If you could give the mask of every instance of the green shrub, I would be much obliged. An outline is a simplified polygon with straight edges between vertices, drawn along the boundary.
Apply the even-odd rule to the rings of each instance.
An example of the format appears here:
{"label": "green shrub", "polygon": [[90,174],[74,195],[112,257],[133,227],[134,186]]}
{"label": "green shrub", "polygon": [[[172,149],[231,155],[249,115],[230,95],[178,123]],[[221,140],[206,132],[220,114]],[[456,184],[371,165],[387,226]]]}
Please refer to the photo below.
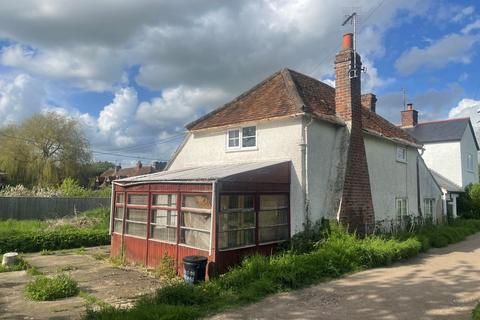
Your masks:
{"label": "green shrub", "polygon": [[50,301],[70,297],[77,295],[79,291],[77,282],[69,276],[65,274],[61,273],[54,276],[48,277],[42,275],[38,276],[27,284],[25,290],[25,294],[28,299],[39,301]]}
{"label": "green shrub", "polygon": [[7,267],[0,264],[0,273],[4,272],[19,271],[23,270],[27,270],[29,267],[28,263],[21,257],[17,257],[15,264],[11,266]]}
{"label": "green shrub", "polygon": [[480,303],[479,303],[472,312],[472,320],[480,320]]}
{"label": "green shrub", "polygon": [[171,257],[165,252],[161,259],[160,258],[160,262],[154,271],[155,275],[155,276],[161,279],[169,280],[174,279],[177,275],[175,263],[175,260]]}

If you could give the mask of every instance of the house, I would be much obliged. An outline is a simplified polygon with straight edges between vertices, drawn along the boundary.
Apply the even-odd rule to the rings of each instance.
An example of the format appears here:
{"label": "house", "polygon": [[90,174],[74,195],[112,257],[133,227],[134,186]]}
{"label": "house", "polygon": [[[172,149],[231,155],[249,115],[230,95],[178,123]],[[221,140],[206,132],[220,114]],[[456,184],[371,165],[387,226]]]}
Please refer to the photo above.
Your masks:
{"label": "house", "polygon": [[472,183],[478,183],[479,179],[478,172],[478,155],[479,147],[473,127],[470,118],[463,118],[425,122],[418,122],[418,111],[414,109],[412,104],[408,104],[406,110],[401,112],[402,123],[401,127],[423,144],[422,156],[437,181],[442,187],[444,206],[444,214],[451,213],[453,217],[457,217],[456,199],[466,186]]}
{"label": "house", "polygon": [[376,226],[398,222],[405,215],[442,217],[441,190],[419,154],[422,145],[405,131],[389,122],[376,113],[376,97],[372,94],[361,95],[361,59],[352,49],[352,34],[345,34],[342,47],[335,60],[336,88],[301,73],[285,68],[277,72],[230,102],[187,125],[188,133],[164,172],[115,180],[111,219],[112,242],[111,255],[117,255],[123,252],[127,260],[154,267],[165,252],[174,257],[179,273],[182,269],[182,257],[194,254],[209,257],[209,269],[225,270],[244,256],[256,252],[270,254],[277,245],[321,218],[338,219],[360,233],[371,232]]}
{"label": "house", "polygon": [[119,165],[114,168],[111,168],[105,171],[99,176],[96,177],[95,182],[95,187],[103,187],[111,185],[112,181],[119,179],[141,175],[143,175],[157,172],[162,171],[165,167],[167,163],[163,162],[154,161],[151,166],[143,166],[142,162],[138,161],[135,167],[123,168]]}

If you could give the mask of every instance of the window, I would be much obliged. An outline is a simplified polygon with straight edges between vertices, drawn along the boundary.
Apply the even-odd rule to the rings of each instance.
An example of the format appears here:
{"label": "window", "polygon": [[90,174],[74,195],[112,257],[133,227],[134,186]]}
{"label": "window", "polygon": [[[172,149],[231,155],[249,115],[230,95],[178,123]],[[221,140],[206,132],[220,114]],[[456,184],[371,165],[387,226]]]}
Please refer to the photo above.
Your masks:
{"label": "window", "polygon": [[219,227],[219,249],[225,249],[255,245],[255,222],[254,199],[254,195],[233,194],[235,195],[221,195],[220,200]]}
{"label": "window", "polygon": [[400,219],[408,214],[408,199],[406,198],[396,198],[396,213],[397,219],[402,220]]}
{"label": "window", "polygon": [[407,162],[407,151],[405,147],[397,146],[396,153],[396,160],[400,162]]}
{"label": "window", "polygon": [[229,130],[227,133],[227,149],[234,150],[251,149],[256,147],[256,126],[250,126],[248,127],[244,127],[240,129]]}
{"label": "window", "polygon": [[123,228],[124,206],[124,200],[125,194],[123,193],[116,193],[115,196],[114,216],[113,227],[113,232],[116,233],[122,234],[123,232]]}
{"label": "window", "polygon": [[180,223],[180,243],[193,247],[206,250],[210,248],[211,215],[211,194],[207,195],[184,195],[182,201],[182,209]]}
{"label": "window", "polygon": [[425,198],[424,201],[424,212],[425,216],[433,216],[435,211],[435,199],[431,198]]}
{"label": "window", "polygon": [[472,171],[474,170],[474,164],[473,155],[469,153],[467,153],[467,170]]}
{"label": "window", "polygon": [[127,197],[128,202],[127,203],[126,213],[125,222],[126,220],[125,229],[125,234],[146,238],[147,234],[148,208],[147,210],[148,200],[148,194],[128,194]]}
{"label": "window", "polygon": [[289,229],[288,217],[289,213],[288,206],[288,195],[284,194],[279,195],[260,195],[260,210],[258,216],[259,238],[259,243],[266,243],[287,240],[289,235]]}
{"label": "window", "polygon": [[176,194],[154,194],[152,197],[152,208],[151,212],[150,237],[157,240],[176,243],[177,239],[177,225]]}

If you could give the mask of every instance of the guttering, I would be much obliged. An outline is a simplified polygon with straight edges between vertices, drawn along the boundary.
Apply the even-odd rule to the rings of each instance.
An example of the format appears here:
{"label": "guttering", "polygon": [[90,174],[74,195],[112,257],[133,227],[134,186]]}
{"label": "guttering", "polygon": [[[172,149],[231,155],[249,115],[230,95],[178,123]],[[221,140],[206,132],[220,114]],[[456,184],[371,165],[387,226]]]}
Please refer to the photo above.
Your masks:
{"label": "guttering", "polygon": [[116,185],[122,186],[124,187],[128,186],[132,186],[148,184],[211,184],[216,182],[218,180],[214,179],[210,179],[212,180],[172,180],[164,181],[160,180],[142,181],[127,183],[124,184],[116,182],[112,182]]}

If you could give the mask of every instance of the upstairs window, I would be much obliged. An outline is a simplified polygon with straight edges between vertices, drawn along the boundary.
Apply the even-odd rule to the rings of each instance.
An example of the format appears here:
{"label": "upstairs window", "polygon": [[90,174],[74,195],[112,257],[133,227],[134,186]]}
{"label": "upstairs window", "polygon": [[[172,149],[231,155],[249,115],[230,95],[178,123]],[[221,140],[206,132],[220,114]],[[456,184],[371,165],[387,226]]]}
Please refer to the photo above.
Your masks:
{"label": "upstairs window", "polygon": [[237,129],[229,130],[227,133],[227,150],[231,150],[252,149],[256,147],[256,126],[248,126],[250,127],[245,127]]}
{"label": "upstairs window", "polygon": [[474,171],[474,166],[473,155],[469,153],[467,153],[467,170],[470,171]]}
{"label": "upstairs window", "polygon": [[397,161],[406,163],[407,161],[407,152],[406,148],[401,146],[397,146],[396,153],[396,159]]}

